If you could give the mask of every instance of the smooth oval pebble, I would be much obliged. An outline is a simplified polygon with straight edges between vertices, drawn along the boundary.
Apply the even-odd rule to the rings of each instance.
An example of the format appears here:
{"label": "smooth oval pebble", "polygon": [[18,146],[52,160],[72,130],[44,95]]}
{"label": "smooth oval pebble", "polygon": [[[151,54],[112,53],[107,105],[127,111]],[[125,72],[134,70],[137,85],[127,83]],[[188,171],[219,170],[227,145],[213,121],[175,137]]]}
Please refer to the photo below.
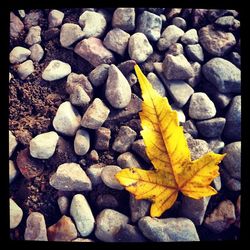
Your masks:
{"label": "smooth oval pebble", "polygon": [[76,154],[81,156],[85,155],[88,151],[90,147],[90,136],[87,130],[83,129],[79,129],[76,134],[74,141],[74,149]]}
{"label": "smooth oval pebble", "polygon": [[104,167],[101,173],[101,178],[104,183],[109,187],[113,189],[121,190],[125,189],[124,188],[118,181],[115,176],[117,173],[121,171],[121,168],[115,165],[108,165]]}

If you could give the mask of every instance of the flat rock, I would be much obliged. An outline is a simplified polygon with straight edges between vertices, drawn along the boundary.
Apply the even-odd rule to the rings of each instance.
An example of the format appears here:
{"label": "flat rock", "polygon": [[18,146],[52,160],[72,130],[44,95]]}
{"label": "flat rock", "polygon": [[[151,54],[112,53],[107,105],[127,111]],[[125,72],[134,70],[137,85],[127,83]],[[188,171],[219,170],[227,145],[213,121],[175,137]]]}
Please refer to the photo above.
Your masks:
{"label": "flat rock", "polygon": [[148,216],[141,218],[138,224],[140,229],[144,235],[144,236],[153,241],[160,242],[186,241],[199,241],[199,237],[196,230],[195,226],[192,221],[186,218],[174,218],[162,219],[152,218]]}
{"label": "flat rock", "polygon": [[74,49],[74,52],[87,61],[95,67],[103,63],[108,64],[114,63],[115,59],[112,53],[112,52],[105,48],[102,42],[99,38],[91,37],[90,38],[84,39],[78,43],[77,44]]}
{"label": "flat rock", "polygon": [[95,149],[100,150],[108,150],[109,148],[109,142],[111,138],[111,130],[109,128],[101,127],[95,131],[96,136],[95,145]]}
{"label": "flat rock", "polygon": [[58,10],[55,9],[51,11],[50,12],[48,16],[49,28],[52,28],[57,27],[61,25],[64,17],[64,13]]}
{"label": "flat rock", "polygon": [[47,235],[47,231],[44,217],[41,213],[37,212],[31,212],[28,217],[26,221],[26,226],[25,230],[24,237],[25,240],[40,241],[48,241]]}
{"label": "flat rock", "polygon": [[152,85],[153,87],[158,93],[159,94],[164,97],[165,95],[166,97],[166,91],[164,86],[160,79],[157,76],[157,75],[152,72],[150,72],[147,76],[147,78]]}
{"label": "flat rock", "polygon": [[19,225],[21,221],[23,216],[23,212],[21,208],[18,206],[14,200],[10,198],[9,201],[9,214],[10,218],[9,216],[10,222],[10,229],[14,229],[15,228],[19,226],[17,225]]}
{"label": "flat rock", "polygon": [[86,154],[89,150],[90,146],[90,136],[87,130],[83,129],[79,129],[76,133],[76,135],[74,141],[74,149],[76,154],[80,156],[82,156]]}
{"label": "flat rock", "polygon": [[108,78],[106,83],[105,94],[106,99],[108,100],[111,105],[112,106],[119,109],[124,108],[128,105],[131,99],[131,88],[126,78],[125,77],[117,67],[113,64],[111,64],[110,68],[109,66]]}
{"label": "flat rock", "polygon": [[61,196],[57,199],[57,203],[59,208],[62,215],[64,215],[68,213],[69,205],[70,205],[69,200],[67,196]]}
{"label": "flat rock", "polygon": [[33,26],[31,27],[30,27],[27,35],[25,39],[25,43],[30,46],[34,44],[42,42],[41,41],[41,27],[39,26]]}
{"label": "flat rock", "polygon": [[108,74],[110,65],[106,64],[100,64],[91,71],[88,77],[91,83],[96,87],[103,85],[106,81],[108,77]]}
{"label": "flat rock", "polygon": [[88,191],[92,189],[92,185],[90,180],[84,171],[80,166],[79,164],[73,163],[66,163],[59,165],[56,172],[51,176],[49,181],[50,185],[59,190],[64,191]]}
{"label": "flat rock", "polygon": [[117,173],[121,171],[121,168],[119,166],[113,165],[106,165],[102,170],[101,174],[101,178],[105,185],[109,187],[110,188],[119,190],[123,190],[124,188],[118,181],[115,176]]}
{"label": "flat rock", "polygon": [[81,194],[75,194],[73,198],[71,203],[70,210],[70,214],[74,220],[77,228],[81,235],[82,236],[88,236],[94,229],[95,220],[90,207],[85,197]]}
{"label": "flat rock", "polygon": [[30,153],[32,157],[40,159],[47,159],[51,157],[54,154],[55,150],[59,137],[57,133],[53,131],[49,132],[40,134],[33,138],[30,142]]}
{"label": "flat rock", "polygon": [[81,121],[81,125],[86,128],[95,129],[97,129],[101,127],[104,122],[105,122],[108,116],[110,111],[108,107],[103,103],[101,99],[97,98],[95,98],[91,105],[88,108],[85,112],[83,116]]}
{"label": "flat rock", "polygon": [[17,72],[19,76],[22,80],[25,80],[29,75],[33,73],[35,69],[34,70],[34,66],[32,60],[28,60],[22,63],[17,66]]}
{"label": "flat rock", "polygon": [[9,160],[9,184],[11,184],[16,177],[17,175],[17,170],[13,161],[11,160]]}
{"label": "flat rock", "polygon": [[191,29],[187,31],[186,30],[185,35],[184,33],[181,37],[181,42],[182,42],[187,45],[194,44],[198,43],[199,39],[198,37],[197,30],[195,29]]}
{"label": "flat rock", "polygon": [[140,230],[135,226],[128,224],[124,224],[126,225],[122,225],[120,229],[118,231],[115,236],[116,242],[145,242],[147,241],[145,237],[141,234]]}
{"label": "flat rock", "polygon": [[232,47],[236,44],[236,40],[233,34],[229,32],[219,31],[221,30],[216,30],[213,25],[208,25],[204,27],[203,27],[198,31],[200,43],[205,50],[212,55],[221,57],[225,55],[228,51],[230,51]]}
{"label": "flat rock", "polygon": [[117,28],[119,28],[125,31],[127,31],[129,32],[134,30],[135,28],[135,8],[118,8],[114,11],[112,19],[112,27]]}
{"label": "flat rock", "polygon": [[202,47],[201,48],[200,44],[190,44],[186,46],[185,49],[187,56],[191,61],[200,62],[201,64],[204,60],[204,55]]}
{"label": "flat rock", "polygon": [[9,55],[9,59],[10,63],[14,64],[16,63],[20,63],[24,61],[30,56],[31,52],[29,49],[19,46],[15,46],[17,47],[14,47],[11,51]]}
{"label": "flat rock", "polygon": [[18,143],[15,137],[11,131],[9,129],[9,158],[11,157]]}
{"label": "flat rock", "polygon": [[116,241],[115,237],[116,233],[121,227],[123,225],[127,224],[129,220],[129,218],[123,214],[111,209],[104,209],[97,215],[96,220],[96,225],[95,236],[100,240],[106,242],[114,242]]}
{"label": "flat rock", "polygon": [[35,44],[33,45],[28,49],[32,52],[31,53],[30,56],[31,60],[35,62],[39,62],[43,57],[44,55],[44,51],[41,45],[39,44]]}
{"label": "flat rock", "polygon": [[16,16],[13,12],[10,12],[10,36],[13,38],[18,38],[24,29],[24,25],[20,19],[20,18]]}
{"label": "flat rock", "polygon": [[151,204],[149,200],[139,200],[135,199],[134,195],[132,194],[130,194],[129,203],[131,219],[133,223],[137,222],[140,219],[145,216],[149,215],[150,206]]}
{"label": "flat rock", "polygon": [[118,163],[119,167],[124,168],[128,168],[132,167],[141,168],[140,164],[135,156],[135,155],[130,152],[127,152],[120,154],[117,159],[117,165]]}
{"label": "flat rock", "polygon": [[71,66],[67,63],[65,63],[59,60],[52,60],[45,69],[42,74],[42,78],[47,81],[51,81],[58,80],[62,78],[63,78],[71,73]]}
{"label": "flat rock", "polygon": [[72,136],[73,136],[77,133],[76,132],[80,126],[81,121],[81,117],[76,108],[72,106],[72,104],[68,101],[64,101],[59,107],[53,120],[53,125],[56,131],[65,135]]}
{"label": "flat rock", "polygon": [[153,48],[149,42],[147,38],[143,33],[139,32],[135,33],[130,37],[128,47],[128,52],[131,59],[136,61],[137,63],[141,63],[145,61],[153,52]]}
{"label": "flat rock", "polygon": [[48,240],[51,241],[71,241],[76,238],[77,238],[77,231],[75,226],[73,222],[70,217],[63,215],[59,221],[51,226],[47,228]]}

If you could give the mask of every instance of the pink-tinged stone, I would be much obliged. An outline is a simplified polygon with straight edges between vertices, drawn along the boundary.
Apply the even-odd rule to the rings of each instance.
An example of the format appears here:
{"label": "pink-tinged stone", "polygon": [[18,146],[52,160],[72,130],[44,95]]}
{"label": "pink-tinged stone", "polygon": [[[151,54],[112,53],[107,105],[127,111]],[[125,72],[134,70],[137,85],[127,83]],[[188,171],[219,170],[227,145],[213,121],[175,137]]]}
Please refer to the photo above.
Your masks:
{"label": "pink-tinged stone", "polygon": [[77,44],[74,50],[74,52],[86,60],[91,64],[96,67],[97,66],[104,63],[109,64],[114,63],[115,59],[113,55],[110,51],[105,48],[101,40],[97,38],[93,37],[91,37],[87,39],[84,39]]}

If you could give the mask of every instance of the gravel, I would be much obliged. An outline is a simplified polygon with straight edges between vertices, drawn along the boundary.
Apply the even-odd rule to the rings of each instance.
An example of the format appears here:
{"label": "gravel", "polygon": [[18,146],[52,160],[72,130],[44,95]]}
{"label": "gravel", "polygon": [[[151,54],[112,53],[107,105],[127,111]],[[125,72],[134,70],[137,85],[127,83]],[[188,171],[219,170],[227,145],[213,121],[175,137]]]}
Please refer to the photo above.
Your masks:
{"label": "gravel", "polygon": [[117,159],[117,164],[122,168],[127,168],[134,167],[141,168],[140,164],[135,156],[135,155],[130,152],[127,152],[120,154]]}

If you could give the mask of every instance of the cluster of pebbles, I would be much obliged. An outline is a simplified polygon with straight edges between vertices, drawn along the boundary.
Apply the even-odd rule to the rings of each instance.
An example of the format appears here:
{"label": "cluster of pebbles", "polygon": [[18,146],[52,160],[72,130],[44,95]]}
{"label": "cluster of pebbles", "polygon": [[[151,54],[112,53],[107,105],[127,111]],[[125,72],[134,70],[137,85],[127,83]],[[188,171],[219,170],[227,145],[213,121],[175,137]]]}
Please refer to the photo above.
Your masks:
{"label": "cluster of pebbles", "polygon": [[[37,11],[19,11],[10,13],[10,36],[13,41],[24,34],[23,43],[10,49],[10,83],[17,78],[24,85],[35,72],[38,64],[42,65],[43,69],[39,77],[44,81],[54,83],[58,80],[63,79],[68,98],[61,103],[52,122],[51,130],[34,136],[27,147],[18,151],[20,143],[16,138],[14,131],[9,131],[9,182],[11,186],[19,178],[31,179],[40,175],[44,170],[44,164],[50,164],[56,156],[60,163],[50,171],[49,185],[59,192],[57,202],[61,214],[60,219],[53,224],[48,224],[42,212],[30,210],[26,215],[22,209],[22,205],[10,197],[10,229],[14,230],[24,223],[25,227],[23,238],[27,240],[90,242],[99,241],[107,242],[186,241],[200,241],[198,228],[203,227],[212,233],[219,234],[234,227],[240,228],[241,150],[241,110],[240,29],[239,12],[232,10],[178,9],[156,8],[115,8],[99,9],[89,8],[80,10],[78,22],[66,21],[66,14],[61,10]],[[179,120],[184,129],[193,160],[212,150],[217,153],[228,153],[220,166],[221,177],[216,178],[212,184],[217,190],[238,195],[234,200],[224,197],[207,213],[210,197],[197,200],[182,196],[172,209],[176,216],[170,218],[166,212],[161,218],[151,218],[149,212],[150,202],[145,200],[137,200],[122,187],[114,177],[122,168],[135,167],[146,169],[153,168],[145,152],[145,147],[140,134],[141,127],[138,114],[141,109],[142,100],[139,86],[134,70],[134,64],[138,64],[159,94],[168,98],[173,109],[178,112]],[[75,73],[72,65],[57,58],[46,63],[46,48],[42,46],[44,32],[59,41],[60,46],[73,52],[92,68],[87,75]],[[66,141],[71,143],[75,161],[69,161],[59,155],[66,149],[62,144]],[[115,194],[127,194],[126,208],[121,209],[120,203]],[[91,194],[102,186],[111,192],[101,193],[90,201]],[[44,31],[39,25],[40,15],[46,15],[48,25]],[[105,153],[111,164],[102,160]],[[100,207],[98,211],[93,206]]]}

